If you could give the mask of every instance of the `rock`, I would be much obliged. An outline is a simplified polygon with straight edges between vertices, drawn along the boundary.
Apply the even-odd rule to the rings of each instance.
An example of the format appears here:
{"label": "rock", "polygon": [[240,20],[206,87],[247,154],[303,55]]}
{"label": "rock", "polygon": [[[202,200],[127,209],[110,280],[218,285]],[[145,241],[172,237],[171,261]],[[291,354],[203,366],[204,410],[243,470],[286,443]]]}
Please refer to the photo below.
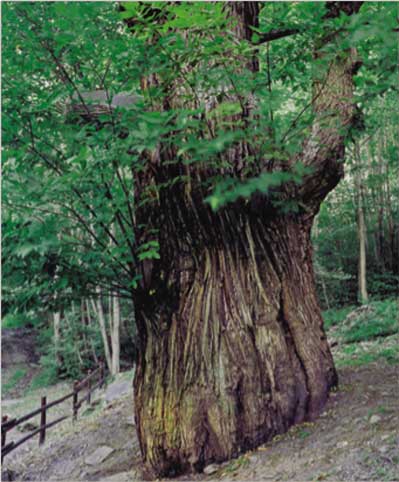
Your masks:
{"label": "rock", "polygon": [[129,393],[132,393],[132,382],[129,380],[123,380],[121,381],[117,381],[109,385],[105,393],[105,399],[107,403],[111,402]]}
{"label": "rock", "polygon": [[348,446],[348,441],[341,441],[337,443],[336,447],[339,448],[343,448],[347,446]]}
{"label": "rock", "polygon": [[110,454],[114,452],[114,450],[112,447],[104,446],[99,446],[93,453],[87,457],[86,456],[85,463],[88,465],[97,465],[103,462]]}
{"label": "rock", "polygon": [[383,441],[389,439],[390,437],[390,435],[389,434],[385,434],[381,436],[381,440]]}
{"label": "rock", "polygon": [[216,472],[220,469],[220,466],[216,464],[210,464],[204,468],[203,473],[207,475],[210,475]]}
{"label": "rock", "polygon": [[383,419],[378,415],[372,415],[369,421],[370,424],[375,424],[381,421]]}
{"label": "rock", "polygon": [[362,305],[347,315],[347,316],[344,321],[345,326],[346,325],[350,325],[357,321],[360,318],[362,318],[375,313],[375,311],[373,307],[369,305]]}
{"label": "rock", "polygon": [[255,455],[250,455],[248,458],[249,462],[254,464],[258,462],[259,458]]}
{"label": "rock", "polygon": [[383,454],[387,453],[389,451],[389,447],[387,446],[382,446],[378,448],[379,452]]}

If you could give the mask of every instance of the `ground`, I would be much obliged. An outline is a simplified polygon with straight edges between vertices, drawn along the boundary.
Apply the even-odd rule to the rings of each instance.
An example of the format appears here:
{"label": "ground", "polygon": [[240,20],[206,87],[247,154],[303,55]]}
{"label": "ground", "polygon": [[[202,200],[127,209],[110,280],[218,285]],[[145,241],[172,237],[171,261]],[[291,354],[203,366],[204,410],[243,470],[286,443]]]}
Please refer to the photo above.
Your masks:
{"label": "ground", "polygon": [[[280,436],[255,450],[225,464],[208,466],[203,474],[183,476],[176,480],[253,480],[310,481],[326,480],[343,481],[374,480],[399,481],[399,374],[398,353],[399,339],[397,334],[357,342],[355,346],[342,341],[357,329],[357,324],[350,321],[339,330],[332,324],[330,328],[330,340],[338,367],[340,382],[338,390],[332,394],[322,415],[313,423],[307,423],[295,426],[287,434]],[[107,390],[112,396],[97,395],[99,402],[91,409],[82,410],[82,414],[74,425],[68,420],[54,429],[45,445],[38,448],[36,437],[32,442],[17,449],[5,458],[4,467],[15,480],[69,481],[78,480],[96,480],[104,482],[142,480],[140,454],[133,421],[132,408],[131,372],[125,374]],[[19,406],[19,411],[24,411],[23,406]]]}

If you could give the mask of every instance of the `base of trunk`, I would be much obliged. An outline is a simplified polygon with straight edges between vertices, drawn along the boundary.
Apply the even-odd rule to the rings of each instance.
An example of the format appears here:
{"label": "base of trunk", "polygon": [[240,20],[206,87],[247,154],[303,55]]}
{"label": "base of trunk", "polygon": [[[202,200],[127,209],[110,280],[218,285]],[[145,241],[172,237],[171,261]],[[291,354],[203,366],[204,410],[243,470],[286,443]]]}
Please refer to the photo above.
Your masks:
{"label": "base of trunk", "polygon": [[196,270],[177,272],[170,293],[178,293],[177,299],[169,300],[175,307],[173,313],[158,311],[156,327],[144,314],[139,315],[146,330],[135,379],[135,405],[138,434],[145,463],[154,476],[173,476],[186,471],[200,471],[209,463],[223,461],[268,441],[276,434],[284,432],[292,425],[316,417],[325,404],[330,388],[338,382],[324,331],[314,288],[309,225],[286,221],[269,227],[247,223],[236,244],[223,248],[205,249],[196,261]]}

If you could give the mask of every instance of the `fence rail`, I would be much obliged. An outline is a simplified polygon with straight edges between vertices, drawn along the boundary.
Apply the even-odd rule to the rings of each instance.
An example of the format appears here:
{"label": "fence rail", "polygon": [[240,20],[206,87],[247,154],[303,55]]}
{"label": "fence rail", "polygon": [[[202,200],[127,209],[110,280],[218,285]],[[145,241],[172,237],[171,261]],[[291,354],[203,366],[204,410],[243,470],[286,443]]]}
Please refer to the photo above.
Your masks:
{"label": "fence rail", "polygon": [[[41,404],[40,408],[34,410],[18,418],[8,419],[8,416],[3,416],[1,426],[1,461],[10,452],[39,433],[39,446],[45,442],[46,434],[46,430],[52,427],[66,419],[71,417],[71,415],[64,415],[50,422],[46,422],[48,410],[72,397],[72,419],[74,422],[77,418],[79,409],[85,401],[91,405],[91,394],[98,388],[102,388],[105,384],[105,366],[102,361],[94,371],[89,371],[89,373],[83,380],[74,382],[72,391],[56,400],[47,403],[46,395],[41,398]],[[22,423],[40,414],[40,426],[25,436],[16,441],[12,441],[7,444],[6,441],[7,433]],[[81,400],[79,400],[79,394],[82,390],[86,392]]]}

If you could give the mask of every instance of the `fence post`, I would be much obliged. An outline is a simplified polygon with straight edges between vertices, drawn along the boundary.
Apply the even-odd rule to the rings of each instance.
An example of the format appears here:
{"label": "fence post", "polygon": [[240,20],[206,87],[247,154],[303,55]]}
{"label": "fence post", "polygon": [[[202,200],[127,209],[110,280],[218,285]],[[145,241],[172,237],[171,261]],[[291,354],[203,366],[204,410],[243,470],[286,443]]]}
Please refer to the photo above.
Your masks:
{"label": "fence post", "polygon": [[45,429],[46,421],[46,396],[42,396],[41,399],[41,410],[40,429],[41,427],[39,438],[39,445],[41,445],[45,442],[46,428]]}
{"label": "fence post", "polygon": [[89,368],[88,372],[88,376],[89,378],[88,383],[88,387],[87,402],[90,406],[91,402],[91,391],[92,381],[90,377],[91,375],[91,371]]}
{"label": "fence post", "polygon": [[[6,436],[7,432],[5,428],[4,430],[2,427],[1,436],[1,448],[2,450],[6,443]],[[4,416],[2,416],[2,423],[4,423],[8,420],[8,416],[6,415]],[[1,461],[3,461],[3,454],[1,454]]]}
{"label": "fence post", "polygon": [[78,412],[78,382],[76,379],[73,384],[73,421],[76,421]]}

